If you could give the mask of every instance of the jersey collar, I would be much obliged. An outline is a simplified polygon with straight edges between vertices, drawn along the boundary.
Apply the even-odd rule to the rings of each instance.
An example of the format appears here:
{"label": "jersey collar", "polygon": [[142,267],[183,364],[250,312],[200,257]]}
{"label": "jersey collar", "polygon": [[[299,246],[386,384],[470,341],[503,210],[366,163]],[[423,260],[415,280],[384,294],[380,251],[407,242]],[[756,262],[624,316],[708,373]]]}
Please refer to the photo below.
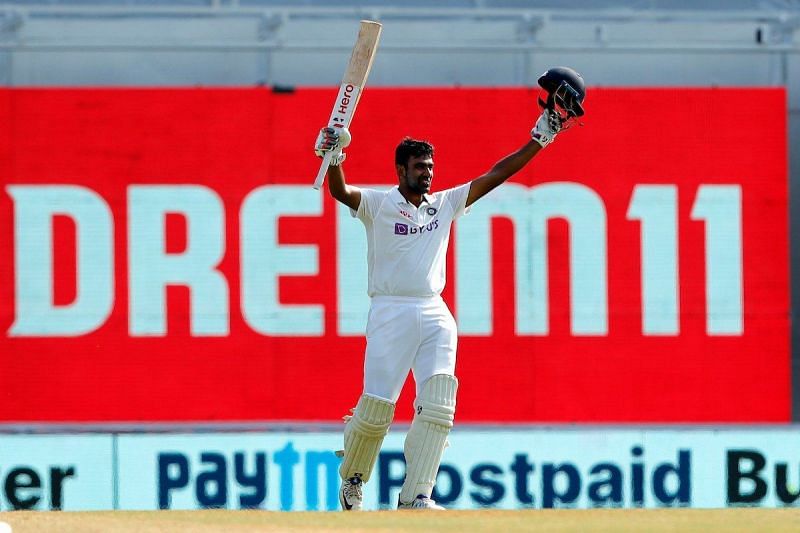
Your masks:
{"label": "jersey collar", "polygon": [[[405,205],[407,204],[412,205],[399,191],[399,186],[395,186],[392,191],[396,203]],[[422,202],[424,203],[433,204],[433,196],[430,194],[422,194]]]}

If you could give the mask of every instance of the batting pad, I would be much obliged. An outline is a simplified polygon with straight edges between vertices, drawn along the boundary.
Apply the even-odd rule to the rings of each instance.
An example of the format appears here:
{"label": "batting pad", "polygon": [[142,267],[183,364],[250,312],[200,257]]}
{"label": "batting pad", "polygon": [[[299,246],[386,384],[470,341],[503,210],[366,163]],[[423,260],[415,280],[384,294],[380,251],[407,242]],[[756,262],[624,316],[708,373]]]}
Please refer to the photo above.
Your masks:
{"label": "batting pad", "polygon": [[430,498],[443,453],[446,446],[447,437],[453,425],[458,381],[453,375],[437,374],[428,379],[424,384],[415,403],[416,413],[405,441],[404,450],[407,465],[406,476],[400,495],[400,502],[412,502],[419,494]]}
{"label": "batting pad", "polygon": [[363,482],[368,481],[384,438],[394,417],[395,404],[379,397],[363,394],[359,400],[351,418],[347,422],[344,432],[344,457],[340,469],[340,474],[343,480],[358,476]]}

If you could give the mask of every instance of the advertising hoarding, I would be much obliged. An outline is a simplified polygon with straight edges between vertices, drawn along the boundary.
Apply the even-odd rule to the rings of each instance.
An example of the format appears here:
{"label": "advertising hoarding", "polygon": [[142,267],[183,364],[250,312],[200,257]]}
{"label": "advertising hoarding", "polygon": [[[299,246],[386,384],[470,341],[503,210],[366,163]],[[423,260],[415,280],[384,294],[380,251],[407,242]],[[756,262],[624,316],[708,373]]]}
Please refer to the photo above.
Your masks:
{"label": "advertising hoarding", "polygon": [[[683,427],[665,428],[455,428],[438,475],[434,498],[449,509],[518,508],[669,507],[717,508],[733,506],[783,507],[800,505],[800,461],[797,427],[777,428]],[[333,452],[341,446],[342,435],[334,432],[295,432],[63,435],[0,436],[0,509],[131,510],[222,508],[297,511],[338,509],[339,460]],[[387,437],[370,480],[365,486],[365,509],[395,509],[405,470],[402,428],[394,428]]]}
{"label": "advertising hoarding", "polygon": [[[0,93],[0,246],[9,252],[0,257],[0,421],[146,421],[337,420],[354,405],[360,390],[364,323],[367,307],[363,228],[329,197],[310,188],[319,161],[312,155],[313,140],[329,109],[329,90],[304,88],[288,94],[259,89],[5,89]],[[785,92],[781,89],[653,89],[590,89],[584,126],[565,132],[526,169],[478,203],[456,226],[448,261],[449,280],[444,296],[459,323],[459,420],[474,422],[784,422],[790,419],[786,133]],[[393,147],[406,134],[429,139],[436,145],[436,190],[471,180],[526,140],[537,113],[534,92],[522,89],[376,89],[363,99],[345,171],[352,184],[386,186],[394,184]],[[743,147],[741,124],[764,125]],[[412,410],[398,408],[398,420],[409,420]],[[400,402],[410,403],[412,389],[408,386]]]}

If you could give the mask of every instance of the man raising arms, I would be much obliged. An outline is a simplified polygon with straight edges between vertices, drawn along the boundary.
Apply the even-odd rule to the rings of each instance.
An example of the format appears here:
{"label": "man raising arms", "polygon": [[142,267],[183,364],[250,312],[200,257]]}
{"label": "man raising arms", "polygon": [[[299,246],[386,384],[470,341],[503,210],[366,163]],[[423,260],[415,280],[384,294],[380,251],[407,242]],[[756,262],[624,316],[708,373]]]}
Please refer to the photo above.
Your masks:
{"label": "man raising arms", "polygon": [[565,116],[550,108],[545,108],[531,132],[531,139],[514,152],[500,160],[486,173],[465,184],[435,193],[430,193],[434,172],[434,147],[425,141],[406,138],[396,147],[395,164],[398,185],[387,192],[347,185],[341,164],[345,157],[341,150],[351,142],[347,129],[322,128],[315,149],[318,157],[332,151],[331,165],[328,170],[329,191],[334,198],[350,208],[351,214],[363,223],[367,232],[368,290],[371,302],[366,331],[367,345],[365,354],[363,391],[345,426],[340,499],[343,510],[362,510],[362,484],[368,481],[383,440],[393,419],[396,402],[409,372],[413,372],[416,385],[415,415],[405,440],[404,451],[407,467],[398,505],[398,509],[442,509],[431,498],[440,462],[454,418],[458,382],[454,375],[457,339],[456,323],[440,295],[445,285],[445,263],[451,225],[473,203],[516,173],[555,138],[565,122]]}

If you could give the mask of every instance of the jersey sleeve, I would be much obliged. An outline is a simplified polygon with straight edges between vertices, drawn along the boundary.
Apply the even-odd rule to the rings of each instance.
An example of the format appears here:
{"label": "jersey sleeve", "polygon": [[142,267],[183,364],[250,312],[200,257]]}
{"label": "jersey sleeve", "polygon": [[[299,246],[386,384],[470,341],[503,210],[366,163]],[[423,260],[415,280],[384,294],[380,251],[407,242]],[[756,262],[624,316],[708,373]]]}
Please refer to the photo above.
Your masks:
{"label": "jersey sleeve", "polygon": [[466,203],[469,193],[471,185],[471,181],[460,186],[450,189],[446,191],[446,199],[453,211],[453,220],[469,212],[469,208],[466,207]]}
{"label": "jersey sleeve", "polygon": [[350,209],[350,215],[363,221],[369,221],[373,220],[380,206],[382,199],[386,194],[377,190],[365,188],[360,188],[361,198],[359,206],[357,210]]}

